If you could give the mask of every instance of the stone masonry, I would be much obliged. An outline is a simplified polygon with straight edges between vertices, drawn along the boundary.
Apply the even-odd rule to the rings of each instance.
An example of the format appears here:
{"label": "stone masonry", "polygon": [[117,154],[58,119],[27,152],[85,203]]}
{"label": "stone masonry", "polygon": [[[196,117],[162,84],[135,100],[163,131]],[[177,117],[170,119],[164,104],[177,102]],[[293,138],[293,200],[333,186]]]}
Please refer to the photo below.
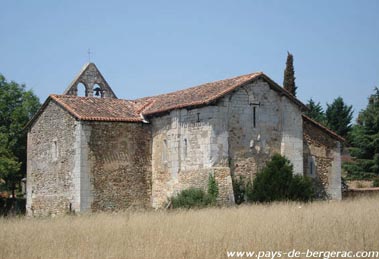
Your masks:
{"label": "stone masonry", "polygon": [[[294,174],[311,176],[318,183],[320,196],[341,199],[340,166],[340,143],[344,139],[303,115],[306,106],[262,73],[255,73],[210,83],[172,93],[132,100],[117,99],[115,95],[95,65],[91,63],[87,65],[65,91],[65,95],[51,95],[34,118],[28,124],[27,209],[28,215],[51,215],[77,212],[122,210],[131,206],[161,208],[166,206],[172,197],[182,190],[193,187],[207,189],[209,175],[213,175],[219,187],[218,204],[234,204],[232,181],[237,176],[251,181],[275,152],[284,155],[294,164]],[[77,83],[83,83],[87,88],[86,97],[77,96]],[[100,84],[101,98],[92,97],[95,83]]]}
{"label": "stone masonry", "polygon": [[72,200],[72,194],[74,190],[74,171],[75,163],[74,158],[77,151],[75,147],[75,130],[77,126],[77,121],[55,103],[50,103],[35,123],[28,134],[27,165],[27,210],[29,214],[36,215],[43,215],[58,214],[64,211],[69,211]]}
{"label": "stone masonry", "polygon": [[[294,165],[296,174],[303,174],[303,137],[301,111],[287,99],[280,96],[265,82],[259,79],[253,83],[242,87],[219,100],[212,105],[189,110],[188,109],[174,110],[170,114],[152,119],[153,133],[153,180],[152,195],[153,207],[160,207],[167,203],[169,197],[191,186],[199,186],[206,187],[208,174],[213,172],[214,168],[218,168],[224,172],[228,172],[227,177],[221,182],[225,186],[228,182],[227,191],[223,195],[225,203],[234,203],[231,177],[240,175],[252,180],[257,172],[274,153],[281,153],[287,156]],[[253,112],[255,108],[255,119]]]}
{"label": "stone masonry", "polygon": [[[112,123],[84,122],[76,121],[55,103],[51,102],[33,126],[28,139],[28,193],[27,206],[28,212],[34,215],[44,215],[61,214],[67,212],[71,212],[124,209],[130,206],[149,207],[151,192],[151,179],[150,130],[147,125],[141,124],[116,122]],[[50,170],[51,166],[56,170]],[[72,134],[67,134],[67,130]],[[135,138],[136,134],[140,138]]]}
{"label": "stone masonry", "polygon": [[342,198],[341,187],[341,150],[340,143],[336,137],[330,134],[326,134],[318,124],[309,120],[310,119],[305,118],[303,123],[304,133],[304,171],[306,175],[314,179],[315,182],[318,187],[318,192],[321,198],[326,197],[339,200]]}

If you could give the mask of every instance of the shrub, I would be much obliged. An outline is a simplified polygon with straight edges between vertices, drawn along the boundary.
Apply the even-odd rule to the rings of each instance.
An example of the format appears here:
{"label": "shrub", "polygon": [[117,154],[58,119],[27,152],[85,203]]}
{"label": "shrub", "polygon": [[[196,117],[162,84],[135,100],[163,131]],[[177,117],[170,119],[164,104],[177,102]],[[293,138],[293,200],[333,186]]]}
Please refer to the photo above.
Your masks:
{"label": "shrub", "polygon": [[186,208],[203,207],[216,204],[217,199],[219,191],[217,183],[213,175],[209,173],[208,184],[208,189],[206,194],[202,189],[196,188],[192,188],[183,190],[171,200],[173,208]]}
{"label": "shrub", "polygon": [[216,202],[218,195],[219,191],[217,183],[213,175],[211,174],[209,174],[208,185],[208,190],[207,192],[210,197],[214,203]]}
{"label": "shrub", "polygon": [[306,177],[300,176],[293,176],[293,166],[288,159],[276,153],[267,163],[265,168],[261,172],[257,174],[252,186],[247,196],[248,201],[259,202],[266,202],[286,200],[292,200],[307,201],[313,198],[314,192],[311,180]]}
{"label": "shrub", "polygon": [[236,204],[240,204],[245,201],[245,197],[246,185],[244,180],[242,176],[237,177],[236,175],[232,180],[234,197],[235,201]]}
{"label": "shrub", "polygon": [[24,198],[0,198],[0,216],[19,215],[24,215],[26,211],[26,199]]}
{"label": "shrub", "polygon": [[212,198],[211,196],[205,193],[202,189],[194,188],[189,188],[191,189],[182,190],[179,194],[172,198],[171,203],[172,201],[172,207],[175,208],[189,208],[200,207],[204,207],[213,203]]}
{"label": "shrub", "polygon": [[314,195],[314,190],[313,186],[312,181],[309,177],[298,175],[294,176],[293,177],[291,183],[289,187],[289,198],[290,200],[301,201],[305,202],[313,199]]}

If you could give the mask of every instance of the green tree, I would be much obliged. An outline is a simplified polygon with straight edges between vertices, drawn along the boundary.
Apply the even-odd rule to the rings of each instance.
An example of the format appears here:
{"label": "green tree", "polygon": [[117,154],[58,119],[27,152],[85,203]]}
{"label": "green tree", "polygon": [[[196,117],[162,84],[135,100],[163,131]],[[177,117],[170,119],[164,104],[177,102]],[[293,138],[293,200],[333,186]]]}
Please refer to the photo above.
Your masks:
{"label": "green tree", "polygon": [[366,108],[362,111],[359,114],[356,125],[354,125],[349,135],[349,138],[351,143],[350,154],[355,158],[355,162],[344,164],[344,168],[348,173],[348,178],[355,179],[368,179],[379,175],[379,89],[375,87],[374,92],[369,98],[369,102]]}
{"label": "green tree", "polygon": [[307,106],[309,110],[305,112],[306,115],[311,118],[323,124],[325,124],[326,118],[325,119],[325,114],[321,105],[320,102],[317,103],[312,100],[314,99],[310,99],[306,105]]}
{"label": "green tree", "polygon": [[287,56],[286,67],[284,73],[283,87],[294,96],[296,96],[297,87],[295,84],[295,74],[293,62],[293,56],[291,53],[287,52]]}
{"label": "green tree", "polygon": [[26,124],[37,111],[40,106],[39,100],[31,90],[25,90],[25,86],[12,81],[8,82],[3,75],[0,74],[0,176],[6,183],[7,188],[11,190],[14,196],[15,192],[16,186],[25,175],[26,171],[26,134],[24,128]]}
{"label": "green tree", "polygon": [[278,154],[274,154],[263,170],[259,172],[253,182],[251,191],[246,192],[249,201],[268,202],[286,200],[290,200],[309,201],[313,196],[313,186],[311,180],[306,177],[300,176],[293,176],[293,166],[288,159]]}
{"label": "green tree", "polygon": [[334,100],[332,104],[327,104],[327,108],[325,113],[326,117],[327,126],[341,136],[345,138],[346,138],[352,126],[351,121],[352,121],[353,113],[352,107],[351,105],[349,106],[345,104],[342,98],[343,97],[339,97]]}

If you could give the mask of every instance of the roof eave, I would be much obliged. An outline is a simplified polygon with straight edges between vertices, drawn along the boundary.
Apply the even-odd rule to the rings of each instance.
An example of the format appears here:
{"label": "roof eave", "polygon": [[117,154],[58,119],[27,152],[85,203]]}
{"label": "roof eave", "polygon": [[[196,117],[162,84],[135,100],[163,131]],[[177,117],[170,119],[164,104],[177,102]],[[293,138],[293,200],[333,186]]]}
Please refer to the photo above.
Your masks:
{"label": "roof eave", "polygon": [[330,129],[318,122],[304,114],[302,114],[302,117],[316,126],[322,130],[326,132],[332,137],[337,140],[341,142],[346,142],[346,139],[336,133]]}

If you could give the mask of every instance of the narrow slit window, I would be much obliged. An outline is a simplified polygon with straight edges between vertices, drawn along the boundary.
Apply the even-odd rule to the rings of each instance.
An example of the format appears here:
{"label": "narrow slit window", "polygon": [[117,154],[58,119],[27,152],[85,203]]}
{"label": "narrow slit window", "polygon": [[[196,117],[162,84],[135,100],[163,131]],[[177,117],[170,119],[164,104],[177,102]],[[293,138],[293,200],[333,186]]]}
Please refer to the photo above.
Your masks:
{"label": "narrow slit window", "polygon": [[256,128],[256,108],[257,107],[253,106],[253,127]]}
{"label": "narrow slit window", "polygon": [[56,161],[58,158],[58,149],[57,140],[54,140],[52,144],[52,157],[53,161]]}
{"label": "narrow slit window", "polygon": [[188,158],[187,157],[188,144],[187,139],[184,139],[184,152],[183,150],[184,159]]}
{"label": "narrow slit window", "polygon": [[200,122],[200,113],[197,113],[197,122]]}
{"label": "narrow slit window", "polygon": [[313,161],[310,161],[310,167],[309,165],[310,175],[313,175]]}
{"label": "narrow slit window", "polygon": [[167,141],[166,138],[163,142],[162,158],[162,160],[164,163],[167,162]]}
{"label": "narrow slit window", "polygon": [[308,160],[309,162],[308,161],[309,169],[309,175],[311,176],[315,176],[317,172],[316,171],[316,166],[315,157],[313,156],[309,156]]}

